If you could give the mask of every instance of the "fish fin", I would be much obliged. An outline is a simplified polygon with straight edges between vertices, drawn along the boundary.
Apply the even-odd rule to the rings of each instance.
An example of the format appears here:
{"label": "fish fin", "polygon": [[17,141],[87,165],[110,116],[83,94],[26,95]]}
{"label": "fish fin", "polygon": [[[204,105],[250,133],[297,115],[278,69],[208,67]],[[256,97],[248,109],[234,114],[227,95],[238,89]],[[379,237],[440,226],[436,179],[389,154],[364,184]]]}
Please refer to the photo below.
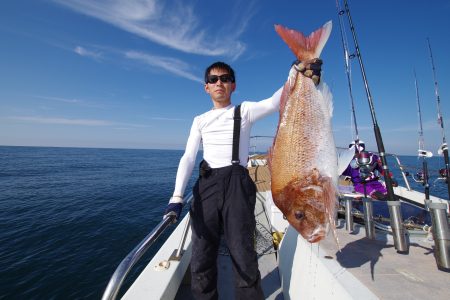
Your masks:
{"label": "fish fin", "polygon": [[[285,84],[280,97],[279,112],[279,116],[280,120],[281,120],[288,100],[291,88],[291,84],[289,81],[289,77]],[[273,141],[273,145],[269,148],[269,156],[268,162],[270,172],[271,170],[271,164],[273,155],[274,147],[280,124],[281,123],[278,123],[276,132],[275,137]]]}
{"label": "fish fin", "polygon": [[279,108],[280,120],[284,112],[289,96],[291,88],[291,84],[289,81],[289,77],[285,84],[281,95],[280,98],[280,105],[279,103],[280,109]]}
{"label": "fish fin", "polygon": [[[268,158],[267,162],[268,162],[269,171],[271,174],[272,170],[271,172],[272,167],[271,167],[272,165],[273,147],[272,145],[269,149],[268,154]],[[274,140],[275,142],[275,139]]]}
{"label": "fish fin", "polygon": [[333,96],[327,84],[323,82],[321,82],[318,87],[318,90],[321,94],[325,105],[323,106],[326,114],[327,115],[331,116],[329,117],[331,118],[333,114]]}
{"label": "fish fin", "polygon": [[332,179],[329,177],[325,177],[327,178],[323,178],[323,188],[324,202],[327,218],[328,216],[328,222],[335,240],[337,244],[339,251],[340,247],[337,235],[335,221],[336,211],[338,203],[337,202],[337,194],[335,186]]}
{"label": "fish fin", "polygon": [[335,217],[330,215],[332,214],[327,210],[326,212],[328,217],[329,222],[333,236],[335,240],[337,247],[339,251],[340,253],[341,251],[341,249],[338,236],[337,235],[336,226],[334,222]]}
{"label": "fish fin", "polygon": [[355,146],[353,146],[348,149],[338,152],[338,175],[341,175],[345,170],[348,166],[353,158],[355,153]]}
{"label": "fish fin", "polygon": [[320,28],[313,32],[307,37],[303,33],[290,29],[284,27],[280,25],[275,25],[275,30],[286,43],[296,56],[299,60],[303,61],[308,60],[319,57],[330,35],[332,27],[332,21],[330,20]]}

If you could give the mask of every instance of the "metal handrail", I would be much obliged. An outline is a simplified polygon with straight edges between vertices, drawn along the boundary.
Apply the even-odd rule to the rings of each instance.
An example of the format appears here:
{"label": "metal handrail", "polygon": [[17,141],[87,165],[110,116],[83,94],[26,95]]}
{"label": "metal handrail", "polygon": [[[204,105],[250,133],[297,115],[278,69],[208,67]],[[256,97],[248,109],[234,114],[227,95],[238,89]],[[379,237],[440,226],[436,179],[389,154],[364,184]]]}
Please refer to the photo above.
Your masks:
{"label": "metal handrail", "polygon": [[[176,215],[168,215],[133,249],[121,262],[113,274],[108,284],[102,297],[102,300],[112,300],[116,299],[118,293],[123,283],[125,278],[131,269],[137,262],[153,244],[162,233],[172,224],[176,222],[174,219]],[[186,204],[190,202],[192,198],[192,193],[187,196]]]}
{"label": "metal handrail", "polygon": [[179,246],[175,254],[175,258],[178,259],[182,256],[183,251],[185,242],[186,242],[187,234],[189,230],[190,226],[191,219],[189,213],[187,217],[188,218],[184,229],[182,235]]}
{"label": "metal handrail", "polygon": [[403,170],[403,166],[400,161],[400,160],[397,155],[389,153],[386,153],[386,156],[390,155],[390,156],[394,157],[394,158],[396,161],[402,174],[402,176],[406,185],[407,190],[411,191],[411,187],[404,169]]}

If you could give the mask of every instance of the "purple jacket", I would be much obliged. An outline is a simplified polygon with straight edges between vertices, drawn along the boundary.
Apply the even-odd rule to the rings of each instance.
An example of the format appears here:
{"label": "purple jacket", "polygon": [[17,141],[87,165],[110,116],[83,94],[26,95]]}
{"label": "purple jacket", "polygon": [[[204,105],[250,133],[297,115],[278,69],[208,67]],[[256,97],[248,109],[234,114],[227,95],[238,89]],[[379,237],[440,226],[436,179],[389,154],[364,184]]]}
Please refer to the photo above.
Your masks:
{"label": "purple jacket", "polygon": [[[367,183],[373,181],[378,181],[379,177],[380,176],[382,172],[382,168],[380,160],[378,156],[379,155],[374,154],[371,152],[369,152],[371,158],[370,169],[371,171],[370,176],[365,179],[366,184]],[[343,175],[351,177],[351,181],[355,184],[360,184],[363,182],[362,181],[359,168],[356,163],[356,158],[354,158],[346,169],[342,174]]]}
{"label": "purple jacket", "polygon": [[[382,168],[381,163],[379,157],[375,154],[368,152],[371,156],[370,171],[371,169],[370,176],[365,179],[365,185],[366,191],[368,195],[375,191],[379,191],[384,194],[387,192],[384,186],[378,181],[379,177],[382,172]],[[342,174],[342,175],[351,177],[351,182],[352,180],[356,192],[364,193],[364,186],[363,181],[361,177],[359,168],[356,163],[356,158],[354,158],[346,169]]]}

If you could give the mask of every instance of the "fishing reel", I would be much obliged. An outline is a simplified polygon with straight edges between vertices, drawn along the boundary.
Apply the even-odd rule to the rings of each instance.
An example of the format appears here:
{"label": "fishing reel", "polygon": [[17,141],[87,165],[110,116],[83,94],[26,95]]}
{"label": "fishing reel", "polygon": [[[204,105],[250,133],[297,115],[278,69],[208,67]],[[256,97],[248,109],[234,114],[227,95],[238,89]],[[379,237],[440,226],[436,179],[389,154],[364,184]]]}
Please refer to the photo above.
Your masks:
{"label": "fishing reel", "polygon": [[414,176],[413,174],[413,178],[415,182],[420,183],[424,183],[425,179],[425,175],[423,171],[421,170],[419,170],[419,172],[418,170]]}
{"label": "fishing reel", "polygon": [[446,151],[448,151],[448,147],[447,143],[443,143],[439,148],[437,151],[437,153],[440,155],[444,155],[442,154]]}
{"label": "fishing reel", "polygon": [[372,157],[370,153],[366,151],[362,151],[357,154],[356,161],[357,166],[359,167],[360,177],[364,180],[373,175],[371,164],[372,162]]}
{"label": "fishing reel", "polygon": [[418,156],[420,157],[424,157],[429,158],[433,157],[433,153],[430,151],[419,149],[418,152]]}

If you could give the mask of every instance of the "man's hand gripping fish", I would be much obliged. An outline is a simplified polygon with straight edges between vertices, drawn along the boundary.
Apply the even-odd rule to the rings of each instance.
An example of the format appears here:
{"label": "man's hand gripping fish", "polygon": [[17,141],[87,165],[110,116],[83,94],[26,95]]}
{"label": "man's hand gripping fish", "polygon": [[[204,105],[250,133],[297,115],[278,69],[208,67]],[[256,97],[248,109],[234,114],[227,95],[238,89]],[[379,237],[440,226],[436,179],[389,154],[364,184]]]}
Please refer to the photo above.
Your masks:
{"label": "man's hand gripping fish", "polygon": [[[308,78],[301,73],[297,65],[293,65],[291,69],[283,90],[280,103],[280,115],[277,132],[270,154],[270,165],[272,181],[271,186],[274,202],[286,217],[289,222],[308,242],[313,243],[317,242],[324,238],[331,224],[335,234],[334,218],[337,203],[336,192],[336,187],[338,175],[337,156],[331,126],[332,104],[332,96],[326,84],[318,82],[317,78]],[[306,38],[302,33],[276,25],[275,30],[287,44],[301,62],[310,62],[318,58],[331,32],[332,24],[330,21]]]}

